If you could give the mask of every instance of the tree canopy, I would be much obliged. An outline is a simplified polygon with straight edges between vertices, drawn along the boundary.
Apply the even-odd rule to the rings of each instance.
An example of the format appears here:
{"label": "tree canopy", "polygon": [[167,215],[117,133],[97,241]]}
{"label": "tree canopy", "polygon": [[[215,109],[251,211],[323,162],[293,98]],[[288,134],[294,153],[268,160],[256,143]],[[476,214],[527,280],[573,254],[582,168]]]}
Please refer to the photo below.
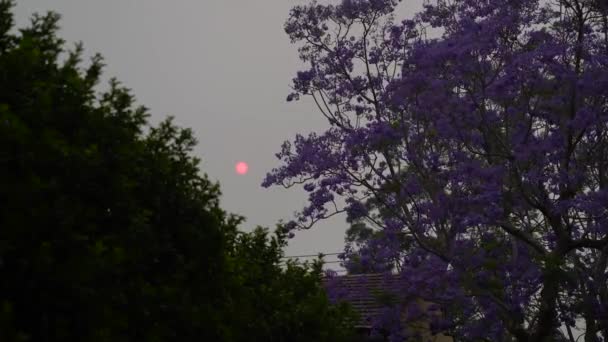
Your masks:
{"label": "tree canopy", "polygon": [[149,125],[147,108],[137,106],[129,90],[113,79],[105,92],[97,91],[103,65],[101,56],[95,55],[87,67],[81,67],[81,45],[69,50],[57,35],[59,15],[52,13],[33,16],[30,26],[13,33],[12,1],[0,0],[0,280],[0,341],[339,341],[349,336],[352,314],[345,307],[329,305],[322,286],[320,266],[284,263],[285,234],[279,229],[272,237],[262,228],[246,234],[237,230],[242,218],[226,213],[219,205],[219,186],[200,173],[199,160],[190,154],[196,142],[191,130],[177,127],[170,118],[155,126]]}
{"label": "tree canopy", "polygon": [[[608,172],[608,7],[603,0],[555,0],[424,1],[423,10],[408,18],[397,18],[398,0],[344,0],[295,6],[284,28],[308,66],[297,73],[288,102],[310,95],[328,121],[329,129],[285,142],[277,156],[283,164],[269,172],[263,186],[301,184],[309,194],[309,203],[288,226],[292,229],[307,229],[320,220],[344,211],[351,222],[364,222],[380,234],[371,234],[357,247],[346,249],[346,264],[361,265],[361,260],[371,261],[373,270],[399,273],[403,280],[399,293],[407,310],[416,311],[416,303],[407,298],[421,297],[437,305],[442,314],[431,317],[433,330],[448,332],[463,341],[554,341],[560,336],[574,342],[577,324],[586,342],[608,340]],[[407,336],[409,332],[401,326],[392,330],[395,340]]]}

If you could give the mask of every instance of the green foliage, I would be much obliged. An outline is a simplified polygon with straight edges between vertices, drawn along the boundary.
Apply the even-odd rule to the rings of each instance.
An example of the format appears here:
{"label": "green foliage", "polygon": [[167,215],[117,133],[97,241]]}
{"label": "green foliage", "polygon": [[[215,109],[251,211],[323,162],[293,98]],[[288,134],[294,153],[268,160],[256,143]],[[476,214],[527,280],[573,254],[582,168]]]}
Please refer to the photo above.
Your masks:
{"label": "green foliage", "polygon": [[97,95],[96,88],[103,67],[101,57],[95,55],[87,68],[81,68],[81,45],[67,51],[57,34],[59,15],[34,16],[30,26],[11,36],[11,1],[0,0],[0,280],[0,341],[337,341],[346,330],[341,308],[330,307],[321,286],[320,270],[294,264],[280,265],[285,239],[280,234],[270,240],[262,229],[247,235],[236,230],[241,218],[225,213],[219,206],[219,186],[200,173],[197,159],[190,155],[196,142],[190,130],[176,127],[169,118],[154,128],[147,125],[147,109],[135,106],[133,96],[114,79],[106,92]]}
{"label": "green foliage", "polygon": [[249,234],[238,233],[235,237],[232,249],[229,256],[235,281],[230,292],[239,303],[229,307],[236,310],[229,315],[234,325],[241,328],[233,330],[235,341],[349,341],[353,330],[351,325],[355,320],[354,314],[346,305],[334,306],[329,304],[325,291],[321,285],[322,271],[322,261],[318,260],[312,264],[301,264],[283,259],[283,249],[287,243],[285,235],[280,228],[271,237],[266,229],[258,228]]}
{"label": "green foliage", "polygon": [[378,234],[373,229],[369,227],[363,222],[355,222],[347,229],[346,233],[345,242],[350,243],[355,243],[358,245],[363,245],[367,241],[372,238]]}

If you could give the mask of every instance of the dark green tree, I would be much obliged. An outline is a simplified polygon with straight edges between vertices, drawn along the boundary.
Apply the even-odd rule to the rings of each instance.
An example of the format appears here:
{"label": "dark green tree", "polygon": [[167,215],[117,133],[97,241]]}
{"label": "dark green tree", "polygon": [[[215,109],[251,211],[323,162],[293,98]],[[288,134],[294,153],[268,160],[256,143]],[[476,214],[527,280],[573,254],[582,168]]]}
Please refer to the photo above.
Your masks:
{"label": "dark green tree", "polygon": [[258,228],[250,233],[237,233],[231,243],[233,247],[229,253],[229,258],[235,281],[231,283],[231,293],[233,300],[239,301],[239,305],[229,305],[232,325],[240,328],[234,330],[236,341],[279,341],[283,342],[328,341],[353,341],[352,324],[358,319],[345,303],[338,305],[330,305],[325,290],[322,285],[322,258],[308,264],[300,264],[284,258],[283,248],[287,245],[286,235],[280,226],[271,237],[266,229]]}
{"label": "dark green tree", "polygon": [[216,337],[214,319],[220,321],[213,298],[221,299],[224,242],[223,231],[236,223],[236,219],[226,215],[218,206],[219,188],[199,173],[196,159],[188,155],[195,142],[190,130],[177,128],[168,120],[155,127],[146,127],[147,110],[134,107],[131,94],[114,80],[106,93],[96,96],[95,89],[102,67],[101,57],[95,56],[86,71],[79,68],[81,47],[65,52],[62,40],[56,36],[58,15],[34,16],[30,27],[13,37],[7,32],[11,25],[10,2],[3,1],[1,9],[0,91],[0,254],[2,263],[0,267],[3,333],[6,340],[149,340],[200,335],[202,331]]}
{"label": "dark green tree", "polygon": [[59,17],[55,14],[35,15],[29,27],[13,34],[12,1],[0,0],[0,341],[334,341],[348,333],[348,315],[343,315],[344,309],[329,305],[321,285],[319,266],[279,265],[286,238],[279,233],[271,239],[262,229],[250,234],[237,232],[240,217],[228,214],[219,207],[219,187],[199,172],[198,159],[190,155],[196,142],[190,130],[178,128],[168,119],[154,127],[147,123],[147,109],[136,106],[129,91],[113,79],[107,91],[98,94],[97,87],[103,66],[101,57],[95,55],[87,68],[81,67],[81,45],[67,51],[57,34]]}

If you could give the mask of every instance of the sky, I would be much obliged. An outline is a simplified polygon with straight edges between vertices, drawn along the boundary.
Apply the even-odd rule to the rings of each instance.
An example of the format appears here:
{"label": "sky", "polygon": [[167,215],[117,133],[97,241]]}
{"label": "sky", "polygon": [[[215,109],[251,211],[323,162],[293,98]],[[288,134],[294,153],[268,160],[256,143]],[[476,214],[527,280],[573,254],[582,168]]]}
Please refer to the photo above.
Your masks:
{"label": "sky", "polygon": [[[297,56],[297,46],[291,44],[282,28],[290,8],[306,0],[103,0],[17,0],[14,14],[18,27],[26,26],[32,13],[52,10],[62,15],[60,34],[70,48],[75,42],[83,42],[87,58],[100,52],[106,61],[105,78],[115,77],[133,91],[138,103],[150,108],[151,122],[156,123],[170,114],[180,126],[192,128],[199,142],[195,154],[202,159],[201,169],[212,179],[220,182],[222,193],[222,207],[230,212],[242,215],[247,219],[240,229],[248,231],[257,226],[274,227],[279,220],[288,220],[306,204],[306,193],[300,189],[264,188],[260,185],[266,173],[280,164],[275,156],[283,141],[293,138],[296,133],[306,134],[328,128],[326,120],[317,110],[313,102],[307,99],[296,102],[285,102],[291,81],[297,70],[304,68]],[[336,216],[306,231],[298,232],[285,251],[287,256],[342,252],[347,225],[343,216]],[[237,175],[234,165],[240,161],[248,162],[249,170],[246,175]],[[407,2],[403,13],[412,12],[421,0]]]}

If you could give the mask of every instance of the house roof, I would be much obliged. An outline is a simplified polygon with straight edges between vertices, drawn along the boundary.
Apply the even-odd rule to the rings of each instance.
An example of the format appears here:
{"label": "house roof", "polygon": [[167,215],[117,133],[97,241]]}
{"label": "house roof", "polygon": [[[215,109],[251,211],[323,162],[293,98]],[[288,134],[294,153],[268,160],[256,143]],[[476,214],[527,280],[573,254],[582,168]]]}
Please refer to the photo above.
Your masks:
{"label": "house roof", "polygon": [[[399,298],[399,275],[374,273],[373,274],[348,275],[329,277],[325,279],[325,283],[332,297],[337,300],[349,302],[360,315],[360,321],[355,324],[356,328],[367,330],[371,328],[375,320],[382,314],[384,309],[390,306],[399,305],[399,310],[403,310],[404,301],[409,302],[407,298]],[[430,341],[445,342],[453,342],[453,337],[441,333],[437,334],[432,334],[428,320],[415,320],[408,323],[408,327]],[[415,298],[416,302],[426,313],[432,303]],[[438,314],[434,308],[432,315]]]}
{"label": "house roof", "polygon": [[337,295],[335,299],[345,301],[351,304],[354,309],[360,315],[361,321],[355,326],[368,328],[372,326],[373,320],[380,315],[382,311],[387,305],[390,299],[390,293],[396,289],[398,279],[396,275],[375,273],[371,274],[347,275],[331,277],[326,279],[326,286]]}

